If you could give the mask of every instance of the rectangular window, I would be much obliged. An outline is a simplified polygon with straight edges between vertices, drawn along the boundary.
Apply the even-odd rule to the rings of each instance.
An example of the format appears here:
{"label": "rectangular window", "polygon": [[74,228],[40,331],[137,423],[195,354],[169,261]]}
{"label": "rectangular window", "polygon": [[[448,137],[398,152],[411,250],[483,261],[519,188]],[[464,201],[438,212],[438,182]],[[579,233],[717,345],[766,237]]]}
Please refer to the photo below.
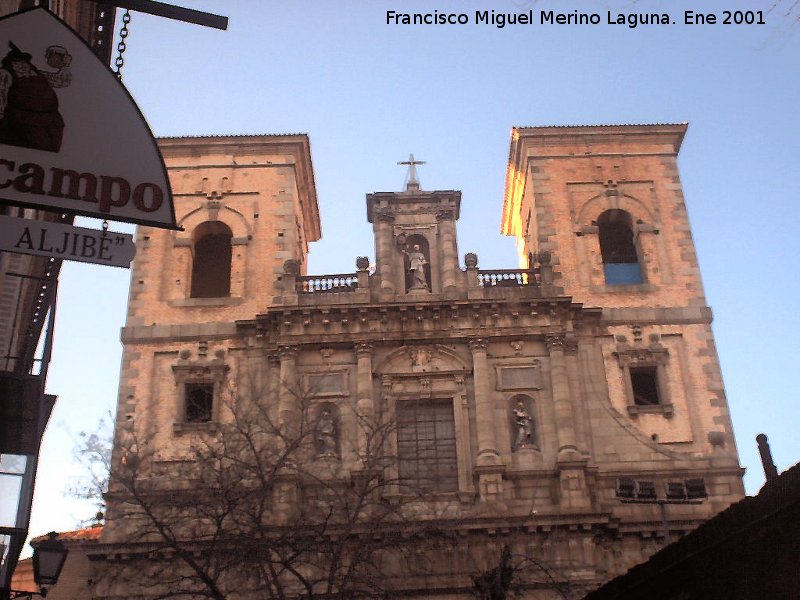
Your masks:
{"label": "rectangular window", "polygon": [[686,490],[685,486],[683,482],[668,482],[665,484],[666,498],[669,500],[685,500],[687,497]]}
{"label": "rectangular window", "polygon": [[687,494],[687,498],[691,500],[697,500],[704,499],[708,497],[704,479],[700,478],[695,479],[689,479],[685,481],[685,486]]}
{"label": "rectangular window", "polygon": [[630,375],[633,394],[635,404],[639,406],[653,406],[661,404],[658,382],[657,369],[654,365],[647,367],[636,367],[630,369]]}
{"label": "rectangular window", "polygon": [[656,488],[654,482],[650,481],[636,481],[636,499],[645,499],[650,500],[656,498]]}
{"label": "rectangular window", "polygon": [[616,485],[616,493],[617,497],[631,499],[635,498],[636,490],[636,483],[633,479],[625,478],[618,478]]}
{"label": "rectangular window", "polygon": [[210,422],[212,418],[214,391],[214,384],[209,382],[196,383],[185,383],[185,421],[188,423],[199,423]]}
{"label": "rectangular window", "polygon": [[437,401],[429,402],[411,401],[397,403],[397,429],[399,477],[402,485],[411,493],[422,492],[449,492],[458,490],[456,445],[453,409],[451,401]]}
{"label": "rectangular window", "polygon": [[28,457],[24,455],[6,454],[0,454],[0,527],[17,527],[19,505],[23,494],[23,483]]}
{"label": "rectangular window", "polygon": [[630,478],[618,478],[616,484],[616,497],[631,501],[638,500],[653,500],[657,498],[655,483],[652,481],[634,480]]}

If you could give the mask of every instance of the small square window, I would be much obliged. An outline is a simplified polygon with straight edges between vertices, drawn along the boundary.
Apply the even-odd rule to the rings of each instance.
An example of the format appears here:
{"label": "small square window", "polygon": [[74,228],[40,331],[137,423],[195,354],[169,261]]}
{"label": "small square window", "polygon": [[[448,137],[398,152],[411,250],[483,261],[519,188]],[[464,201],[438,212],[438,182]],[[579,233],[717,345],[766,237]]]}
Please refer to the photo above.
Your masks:
{"label": "small square window", "polygon": [[683,482],[668,482],[665,484],[666,498],[669,500],[685,500],[687,497],[686,490],[685,486]]}
{"label": "small square window", "polygon": [[624,498],[633,499],[635,496],[635,482],[633,479],[625,478],[618,478],[616,486],[616,493],[617,497]]}
{"label": "small square window", "polygon": [[214,394],[214,384],[203,382],[201,383],[185,383],[185,421],[188,423],[203,423],[212,421],[212,414]]}
{"label": "small square window", "polygon": [[636,499],[656,499],[656,490],[654,482],[650,481],[636,481]]}
{"label": "small square window", "polygon": [[700,478],[696,479],[689,479],[685,481],[685,486],[688,499],[692,500],[703,499],[708,497],[704,479]]}
{"label": "small square window", "polygon": [[630,377],[633,394],[634,404],[640,406],[656,406],[661,404],[658,382],[657,369],[654,365],[649,367],[638,367],[630,369]]}

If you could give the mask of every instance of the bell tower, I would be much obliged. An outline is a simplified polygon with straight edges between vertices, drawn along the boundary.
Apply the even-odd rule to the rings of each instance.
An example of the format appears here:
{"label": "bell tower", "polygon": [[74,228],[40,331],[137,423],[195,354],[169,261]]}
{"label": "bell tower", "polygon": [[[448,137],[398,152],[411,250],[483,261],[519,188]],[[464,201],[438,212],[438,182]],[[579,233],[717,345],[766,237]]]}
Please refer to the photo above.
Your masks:
{"label": "bell tower", "polygon": [[304,135],[161,138],[159,147],[170,174],[179,232],[139,226],[137,233],[137,253],[133,268],[126,329],[226,321],[247,317],[269,305],[276,294],[276,278],[263,276],[265,271],[280,276],[287,260],[295,261],[301,273],[305,273],[308,244],[321,238],[321,228],[308,138]]}
{"label": "bell tower", "polygon": [[634,429],[661,449],[713,456],[716,462],[732,468],[739,466],[731,423],[711,326],[711,309],[707,306],[676,160],[688,126],[684,124],[527,127],[512,130],[501,231],[516,238],[521,264],[527,267],[538,253],[551,253],[558,276],[555,282],[578,303],[601,308],[606,332],[597,340],[603,351],[609,401]]}
{"label": "bell tower", "polygon": [[416,172],[416,165],[425,164],[411,156],[409,160],[397,163],[410,166],[405,190],[401,192],[379,192],[367,195],[368,221],[373,224],[376,253],[376,274],[379,278],[380,296],[383,301],[410,299],[417,301],[456,297],[460,273],[455,222],[459,217],[461,196],[460,191],[422,191]]}

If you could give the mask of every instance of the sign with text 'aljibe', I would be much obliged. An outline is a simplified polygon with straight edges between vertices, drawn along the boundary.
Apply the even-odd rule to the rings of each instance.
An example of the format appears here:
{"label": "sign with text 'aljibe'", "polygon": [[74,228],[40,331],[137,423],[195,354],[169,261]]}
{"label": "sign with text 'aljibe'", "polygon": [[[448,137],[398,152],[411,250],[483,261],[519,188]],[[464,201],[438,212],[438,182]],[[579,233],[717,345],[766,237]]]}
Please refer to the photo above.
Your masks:
{"label": "sign with text 'aljibe'", "polygon": [[128,268],[135,254],[135,247],[132,236],[128,234],[82,228],[67,224],[31,220],[4,216],[0,216],[0,250],[47,257]]}
{"label": "sign with text 'aljibe'", "polygon": [[150,129],[134,101],[112,71],[100,61],[78,35],[43,7],[0,18],[0,202],[167,228],[176,228],[172,196],[165,166]]}

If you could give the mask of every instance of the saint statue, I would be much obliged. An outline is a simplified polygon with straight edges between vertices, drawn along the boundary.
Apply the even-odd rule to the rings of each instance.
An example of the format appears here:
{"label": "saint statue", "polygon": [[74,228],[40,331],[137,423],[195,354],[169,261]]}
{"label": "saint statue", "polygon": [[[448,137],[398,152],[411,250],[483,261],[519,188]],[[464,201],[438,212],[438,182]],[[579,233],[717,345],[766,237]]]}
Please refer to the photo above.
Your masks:
{"label": "saint statue", "polygon": [[317,456],[322,457],[333,457],[337,456],[337,435],[336,424],[331,409],[326,407],[322,411],[317,421],[315,431],[315,436],[317,448]]}
{"label": "saint statue", "polygon": [[516,437],[514,445],[515,450],[520,448],[533,446],[532,431],[532,423],[533,419],[527,411],[524,402],[520,400],[512,410],[516,429]]}
{"label": "saint statue", "polygon": [[425,266],[427,263],[425,256],[420,250],[420,246],[416,243],[411,252],[406,250],[405,253],[409,260],[409,272],[411,275],[411,284],[410,289],[429,289],[425,273]]}

